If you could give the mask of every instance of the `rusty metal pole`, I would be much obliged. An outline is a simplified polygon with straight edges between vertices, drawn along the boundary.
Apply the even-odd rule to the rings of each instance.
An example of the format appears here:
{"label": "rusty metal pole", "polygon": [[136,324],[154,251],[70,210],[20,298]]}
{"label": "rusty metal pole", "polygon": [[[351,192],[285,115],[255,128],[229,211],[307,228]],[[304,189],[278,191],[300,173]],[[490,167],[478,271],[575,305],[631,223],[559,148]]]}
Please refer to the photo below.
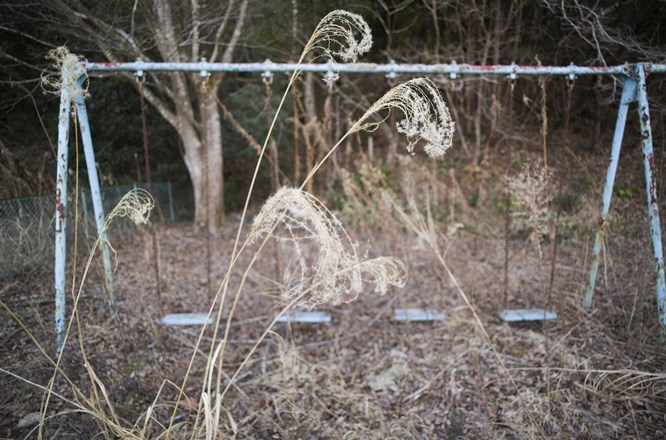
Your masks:
{"label": "rusty metal pole", "polygon": [[71,103],[67,82],[70,75],[63,71],[62,76],[63,83],[60,94],[60,100],[58,134],[57,169],[56,194],[55,233],[55,265],[54,269],[56,342],[56,349],[59,354],[62,348],[65,327],[66,291],[66,235],[67,191],[68,149]]}
{"label": "rusty metal pole", "polygon": [[633,78],[627,77],[623,77],[623,83],[624,87],[620,103],[612,144],[612,149],[610,163],[607,171],[605,184],[603,189],[601,218],[595,238],[590,268],[588,275],[588,286],[584,296],[583,305],[585,309],[589,309],[592,303],[596,281],[600,258],[600,254],[610,206],[615,178],[618,164],[629,104],[635,101],[636,91],[636,82]]}
{"label": "rusty metal pole", "polygon": [[[84,150],[94,212],[97,231],[103,256],[103,261],[105,276],[105,282],[109,304],[113,308],[116,299],[115,295],[112,272],[113,272],[107,234],[105,227],[105,216],[102,201],[98,175],[95,160],[92,140],[90,130],[90,126],[85,103],[85,98],[82,93],[76,95],[76,106],[78,119]],[[86,75],[81,75],[76,83],[80,88],[87,79]]]}
{"label": "rusty metal pole", "polygon": [[645,170],[648,211],[654,255],[654,261],[658,317],[660,334],[660,341],[663,345],[666,341],[666,293],[661,231],[658,206],[652,138],[646,80],[646,72],[643,64],[636,64],[636,71],[638,82],[637,95],[639,117],[641,132],[643,159]]}

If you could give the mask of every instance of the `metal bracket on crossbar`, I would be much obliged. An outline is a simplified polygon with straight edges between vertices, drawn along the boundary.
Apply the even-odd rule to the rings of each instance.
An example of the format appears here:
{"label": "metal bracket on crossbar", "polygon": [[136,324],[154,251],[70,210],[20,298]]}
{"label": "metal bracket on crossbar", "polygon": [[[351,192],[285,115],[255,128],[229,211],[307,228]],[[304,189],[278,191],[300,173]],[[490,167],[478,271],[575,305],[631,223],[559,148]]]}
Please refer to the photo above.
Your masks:
{"label": "metal bracket on crossbar", "polygon": [[199,72],[200,77],[204,78],[204,79],[209,77],[210,75],[210,70],[207,68],[209,64],[206,58],[202,57],[200,61],[201,68]]}
{"label": "metal bracket on crossbar", "polygon": [[[145,73],[144,72],[142,69],[139,69],[135,71],[134,76],[141,79],[142,78],[143,78]],[[144,62],[140,59],[137,59],[136,63],[139,65]]]}
{"label": "metal bracket on crossbar", "polygon": [[328,70],[324,76],[324,82],[330,87],[339,79],[339,75],[335,69],[335,63],[332,62],[334,61],[329,60],[328,64],[327,62]]}
{"label": "metal bracket on crossbar", "polygon": [[269,68],[273,63],[270,59],[266,59],[263,64],[266,66],[266,71],[265,69],[261,75],[262,79],[262,81],[266,84],[271,84],[273,80],[273,73]]}
{"label": "metal bracket on crossbar", "polygon": [[[385,77],[390,80],[393,80],[397,78],[397,74],[394,69],[393,71],[392,69],[384,75],[386,76]],[[395,66],[396,64],[395,60],[391,59],[389,62],[389,66]]]}

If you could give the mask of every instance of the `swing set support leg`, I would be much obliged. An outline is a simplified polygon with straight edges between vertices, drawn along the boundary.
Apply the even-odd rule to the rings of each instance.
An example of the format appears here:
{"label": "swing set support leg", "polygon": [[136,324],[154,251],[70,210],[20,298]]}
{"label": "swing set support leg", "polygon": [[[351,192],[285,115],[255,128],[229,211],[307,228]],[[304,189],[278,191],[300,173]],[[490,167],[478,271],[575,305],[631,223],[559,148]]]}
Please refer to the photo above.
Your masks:
{"label": "swing set support leg", "polygon": [[57,355],[62,349],[66,317],[66,231],[67,221],[66,217],[67,209],[67,181],[68,159],[68,146],[70,123],[71,100],[67,86],[67,76],[63,75],[63,86],[61,90],[59,116],[57,162],[56,201],[55,226],[55,264],[54,269],[55,307],[56,343]]}
{"label": "swing set support leg", "polygon": [[602,210],[600,222],[596,233],[588,276],[588,285],[584,296],[583,307],[587,309],[591,308],[594,293],[600,258],[600,254],[610,206],[615,178],[620,154],[621,146],[626,123],[628,109],[631,102],[635,101],[636,95],[636,82],[633,78],[627,77],[623,77],[623,91],[620,103],[612,144],[612,149],[610,163],[607,171],[606,180],[603,191],[602,202]]}
{"label": "swing set support leg", "polygon": [[[113,308],[116,299],[112,274],[113,270],[112,267],[107,233],[104,228],[105,218],[102,202],[98,175],[96,167],[92,140],[90,130],[90,126],[84,96],[80,93],[76,98],[76,109],[82,138],[87,169],[88,174],[97,232],[100,237],[100,245],[102,249],[104,270],[105,274],[105,283],[109,304]],[[82,75],[78,81],[80,87],[86,79],[86,75]]]}
{"label": "swing set support leg", "polygon": [[656,180],[654,173],[654,158],[648,99],[647,98],[646,71],[643,64],[636,64],[636,71],[638,81],[637,98],[642,144],[643,159],[645,171],[647,200],[651,234],[653,246],[656,283],[656,293],[659,327],[659,338],[662,345],[666,342],[666,293],[661,231],[658,206]]}

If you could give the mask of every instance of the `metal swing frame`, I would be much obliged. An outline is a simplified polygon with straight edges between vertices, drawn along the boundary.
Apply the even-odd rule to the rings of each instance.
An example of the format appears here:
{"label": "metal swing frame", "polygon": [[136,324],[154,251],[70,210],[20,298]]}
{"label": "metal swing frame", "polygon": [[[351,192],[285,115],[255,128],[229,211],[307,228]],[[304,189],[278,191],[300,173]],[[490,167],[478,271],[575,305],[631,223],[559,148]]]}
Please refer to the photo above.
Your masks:
{"label": "metal swing frame", "polygon": [[[204,78],[215,72],[260,72],[265,79],[276,73],[289,73],[296,71],[324,73],[333,77],[339,73],[381,74],[393,79],[401,74],[418,75],[448,75],[452,80],[465,75],[488,76],[505,76],[513,80],[520,76],[562,76],[572,79],[581,75],[616,76],[622,81],[624,87],[618,113],[612,145],[611,160],[607,171],[602,200],[602,211],[596,234],[587,286],[583,300],[584,308],[589,309],[592,304],[600,258],[600,254],[607,221],[629,104],[637,101],[641,133],[646,183],[648,214],[653,248],[660,341],[664,343],[666,336],[666,285],[664,279],[664,266],[654,164],[654,157],[646,79],[649,74],[666,73],[666,64],[637,63],[614,66],[537,66],[501,65],[435,64],[399,64],[392,61],[386,64],[339,64],[335,63],[313,64],[274,63],[268,60],[262,63],[209,63],[204,59],[196,63],[169,63],[153,62],[105,63],[83,62],[74,67],[79,87],[87,80],[89,72],[134,72],[140,79],[148,72],[196,72]],[[65,83],[61,91],[58,133],[58,162],[57,166],[55,263],[56,321],[57,345],[59,351],[62,345],[65,323],[66,242],[67,178],[67,164],[71,99]],[[105,219],[101,201],[99,181],[96,168],[90,126],[83,94],[75,97],[75,108],[82,137],[98,234],[100,234],[105,274],[105,282],[111,306],[115,300],[110,253],[103,227]],[[72,76],[72,72],[62,72],[63,82]]]}

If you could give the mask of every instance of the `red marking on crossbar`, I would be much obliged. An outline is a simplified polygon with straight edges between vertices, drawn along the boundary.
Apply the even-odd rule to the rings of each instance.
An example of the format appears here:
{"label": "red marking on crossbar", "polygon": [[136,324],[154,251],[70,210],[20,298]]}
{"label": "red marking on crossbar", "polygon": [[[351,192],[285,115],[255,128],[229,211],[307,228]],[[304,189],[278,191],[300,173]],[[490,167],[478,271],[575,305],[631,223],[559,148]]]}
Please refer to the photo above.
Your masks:
{"label": "red marking on crossbar", "polygon": [[473,71],[493,71],[498,70],[499,66],[485,65],[481,65],[479,66],[470,66]]}

